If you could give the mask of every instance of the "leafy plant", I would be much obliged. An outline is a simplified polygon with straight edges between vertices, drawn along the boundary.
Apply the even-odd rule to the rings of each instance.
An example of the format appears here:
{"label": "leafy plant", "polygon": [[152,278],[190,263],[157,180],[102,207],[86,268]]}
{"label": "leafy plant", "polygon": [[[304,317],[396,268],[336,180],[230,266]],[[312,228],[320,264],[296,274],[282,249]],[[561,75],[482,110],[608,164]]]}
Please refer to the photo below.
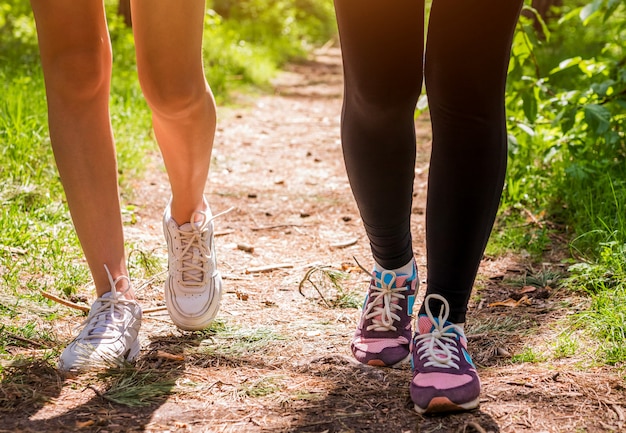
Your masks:
{"label": "leafy plant", "polygon": [[[299,291],[301,295],[307,298],[319,298],[323,304],[330,308],[358,308],[362,302],[361,297],[343,288],[340,282],[348,277],[348,274],[330,266],[317,265],[311,267],[304,275],[299,285]],[[315,293],[307,294],[305,288],[308,286],[312,287]]]}
{"label": "leafy plant", "polygon": [[[624,299],[624,256],[626,241],[626,133],[626,53],[623,41],[626,37],[626,7],[621,0],[595,0],[590,2],[566,1],[556,12],[557,19],[541,23],[541,35],[537,34],[533,20],[522,16],[514,41],[510,66],[506,104],[509,123],[509,169],[497,233],[508,232],[507,225],[514,227],[524,221],[526,214],[538,215],[571,239],[571,252],[579,263],[571,268],[572,278],[565,282],[566,286],[587,291],[592,298],[591,309],[583,313],[585,327],[601,340],[607,340],[605,355],[611,363],[626,360],[626,354],[618,348],[623,339],[623,316],[626,310]],[[536,237],[529,235],[527,245],[517,241],[516,247],[536,249]],[[537,225],[533,225],[531,232],[536,232]]]}

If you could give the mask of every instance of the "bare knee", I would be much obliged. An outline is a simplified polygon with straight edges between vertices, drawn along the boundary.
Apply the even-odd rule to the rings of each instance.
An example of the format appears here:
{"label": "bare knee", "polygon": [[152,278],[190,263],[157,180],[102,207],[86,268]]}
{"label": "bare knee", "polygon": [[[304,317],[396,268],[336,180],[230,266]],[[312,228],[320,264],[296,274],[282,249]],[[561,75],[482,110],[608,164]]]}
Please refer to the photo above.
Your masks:
{"label": "bare knee", "polygon": [[52,58],[44,68],[49,97],[56,98],[67,104],[79,104],[91,101],[99,97],[108,96],[111,71],[111,50],[103,47],[95,50],[83,49],[68,50]]}
{"label": "bare knee", "polygon": [[206,108],[206,105],[213,105],[212,97],[208,86],[203,77],[193,79],[189,77],[179,77],[168,79],[157,79],[140,74],[140,81],[144,95],[148,104],[155,114],[170,118],[174,118],[186,116],[191,112],[199,107]]}

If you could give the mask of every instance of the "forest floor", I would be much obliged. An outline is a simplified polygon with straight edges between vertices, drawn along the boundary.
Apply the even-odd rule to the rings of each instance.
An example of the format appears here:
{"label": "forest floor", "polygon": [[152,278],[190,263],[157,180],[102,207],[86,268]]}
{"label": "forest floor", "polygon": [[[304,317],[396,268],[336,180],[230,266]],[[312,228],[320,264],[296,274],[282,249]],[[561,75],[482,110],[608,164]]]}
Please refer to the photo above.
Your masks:
{"label": "forest floor", "polygon": [[[469,349],[478,365],[483,387],[479,409],[466,413],[422,417],[413,411],[407,389],[412,375],[408,364],[394,370],[364,366],[353,361],[349,348],[369,276],[357,267],[354,258],[369,269],[372,264],[367,240],[346,178],[339,138],[342,85],[339,51],[329,47],[309,61],[289,66],[274,83],[274,93],[248,97],[235,107],[221,109],[208,194],[214,214],[234,206],[234,210],[216,219],[218,264],[224,278],[225,295],[215,324],[205,332],[183,332],[176,329],[163,309],[162,275],[143,284],[137,295],[144,307],[158,310],[146,313],[142,329],[143,349],[134,368],[72,377],[60,375],[41,354],[48,348],[20,343],[14,350],[34,360],[9,367],[0,388],[0,432],[120,431],[179,432],[604,432],[626,431],[626,386],[620,369],[594,365],[592,358],[562,349],[563,356],[537,356],[552,351],[569,316],[587,305],[586,297],[551,286],[550,276],[563,272],[558,249],[546,255],[544,263],[532,263],[520,256],[484,257],[468,315]],[[156,153],[144,177],[136,181],[123,201],[136,206],[126,225],[128,243],[164,263],[166,255],[161,229],[161,214],[170,193],[167,178]],[[431,131],[427,116],[416,119],[418,153],[416,167],[413,219],[414,248],[423,279],[425,272],[424,214]],[[64,345],[71,337],[73,328],[81,319],[74,313],[48,326]],[[328,276],[337,270],[343,274],[336,287]],[[534,286],[529,285],[527,276],[534,276]]]}

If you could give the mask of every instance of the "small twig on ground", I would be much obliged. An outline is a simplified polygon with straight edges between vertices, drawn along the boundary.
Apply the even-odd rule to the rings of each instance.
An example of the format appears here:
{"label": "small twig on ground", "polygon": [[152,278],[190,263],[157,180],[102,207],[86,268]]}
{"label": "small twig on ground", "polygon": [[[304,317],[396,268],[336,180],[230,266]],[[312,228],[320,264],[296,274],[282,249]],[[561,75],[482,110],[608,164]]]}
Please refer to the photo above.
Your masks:
{"label": "small twig on ground", "polygon": [[506,384],[516,386],[520,386],[528,388],[534,388],[534,385],[530,383],[522,382],[517,382],[507,381]]}
{"label": "small twig on ground", "polygon": [[626,419],[623,408],[620,406],[616,404],[611,404],[611,407],[618,417],[618,420],[623,422]]}
{"label": "small twig on ground", "polygon": [[331,248],[336,248],[338,249],[343,248],[354,245],[358,242],[359,238],[358,237],[353,239],[342,242],[337,243],[333,244],[330,245]]}
{"label": "small twig on ground", "polygon": [[184,356],[172,354],[164,351],[158,350],[156,354],[157,358],[165,359],[166,360],[179,361],[183,361],[185,360]]}
{"label": "small twig on ground", "polygon": [[[46,298],[68,307],[80,310],[87,313],[90,311],[90,307],[77,304],[54,295],[44,291],[41,291],[42,296]],[[151,313],[165,310],[167,308],[164,306],[155,307],[151,308],[143,309],[143,313]]]}
{"label": "small twig on ground", "polygon": [[528,216],[531,221],[540,228],[543,228],[544,226],[543,222],[538,219],[531,211],[526,208],[523,208],[523,210]]}
{"label": "small twig on ground", "polygon": [[105,394],[101,392],[96,388],[92,385],[87,385],[85,389],[89,389],[93,391],[97,396],[103,399],[113,403],[120,403],[113,399],[112,399]]}
{"label": "small twig on ground", "polygon": [[252,253],[254,252],[254,247],[250,245],[242,243],[238,243],[236,248],[245,252]]}
{"label": "small twig on ground", "polygon": [[225,229],[223,230],[219,230],[214,232],[214,236],[221,236],[231,234],[235,232],[235,230],[233,229]]}
{"label": "small twig on ground", "polygon": [[462,433],[469,433],[468,427],[472,429],[478,433],[487,433],[487,431],[481,426],[477,423],[473,421],[468,421],[462,428],[459,432]]}
{"label": "small twig on ground", "polygon": [[46,348],[47,346],[41,343],[31,340],[27,338],[23,337],[10,333],[8,333],[4,334],[9,338],[15,340],[20,341],[39,348]]}
{"label": "small twig on ground", "polygon": [[[221,276],[224,280],[245,281],[249,281],[253,280],[253,277],[249,277],[223,273]],[[225,292],[228,293],[233,293],[235,292],[229,291]]]}
{"label": "small twig on ground", "polygon": [[41,293],[44,297],[51,300],[61,304],[65,306],[80,310],[81,311],[88,313],[90,309],[90,307],[77,304],[72,302],[56,296],[42,290]]}
{"label": "small twig on ground", "polygon": [[289,268],[293,268],[293,264],[285,263],[279,263],[281,264],[276,264],[257,267],[251,268],[246,269],[245,273],[247,274],[254,273],[258,273],[267,272],[279,269]]}
{"label": "small twig on ground", "polygon": [[476,340],[488,337],[489,335],[489,334],[485,332],[485,333],[470,334],[466,335],[466,339],[469,340]]}
{"label": "small twig on ground", "polygon": [[163,311],[167,309],[167,307],[165,306],[158,306],[160,307],[155,307],[144,309],[142,310],[144,314],[156,312]]}
{"label": "small twig on ground", "polygon": [[254,231],[270,230],[279,228],[298,227],[306,227],[310,225],[306,224],[280,224],[278,225],[262,226],[252,227],[251,230]]}

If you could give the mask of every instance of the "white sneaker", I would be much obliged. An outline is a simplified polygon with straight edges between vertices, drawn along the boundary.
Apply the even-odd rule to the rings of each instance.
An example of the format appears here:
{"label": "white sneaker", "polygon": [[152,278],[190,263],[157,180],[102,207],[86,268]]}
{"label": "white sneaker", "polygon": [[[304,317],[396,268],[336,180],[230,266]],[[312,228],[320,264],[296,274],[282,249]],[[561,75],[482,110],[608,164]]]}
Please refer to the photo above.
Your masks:
{"label": "white sneaker", "polygon": [[117,292],[116,284],[123,279],[130,281],[128,277],[124,275],[113,280],[105,265],[111,286],[111,290],[95,300],[91,307],[88,317],[81,325],[85,325],[79,334],[65,349],[61,355],[58,365],[59,370],[76,372],[96,368],[122,366],[125,362],[134,360],[140,352],[140,345],[138,337],[142,316],[142,310],[139,304],[134,300],[129,300],[123,296],[128,290]]}
{"label": "white sneaker", "polygon": [[167,309],[174,324],[179,328],[185,330],[198,330],[205,329],[216,315],[220,305],[222,293],[222,280],[216,266],[216,258],[214,246],[213,225],[213,220],[226,212],[211,217],[209,212],[195,212],[191,217],[192,222],[179,225],[171,218],[170,203],[165,209],[163,221],[164,232],[168,248],[168,277],[165,283],[165,297]]}

